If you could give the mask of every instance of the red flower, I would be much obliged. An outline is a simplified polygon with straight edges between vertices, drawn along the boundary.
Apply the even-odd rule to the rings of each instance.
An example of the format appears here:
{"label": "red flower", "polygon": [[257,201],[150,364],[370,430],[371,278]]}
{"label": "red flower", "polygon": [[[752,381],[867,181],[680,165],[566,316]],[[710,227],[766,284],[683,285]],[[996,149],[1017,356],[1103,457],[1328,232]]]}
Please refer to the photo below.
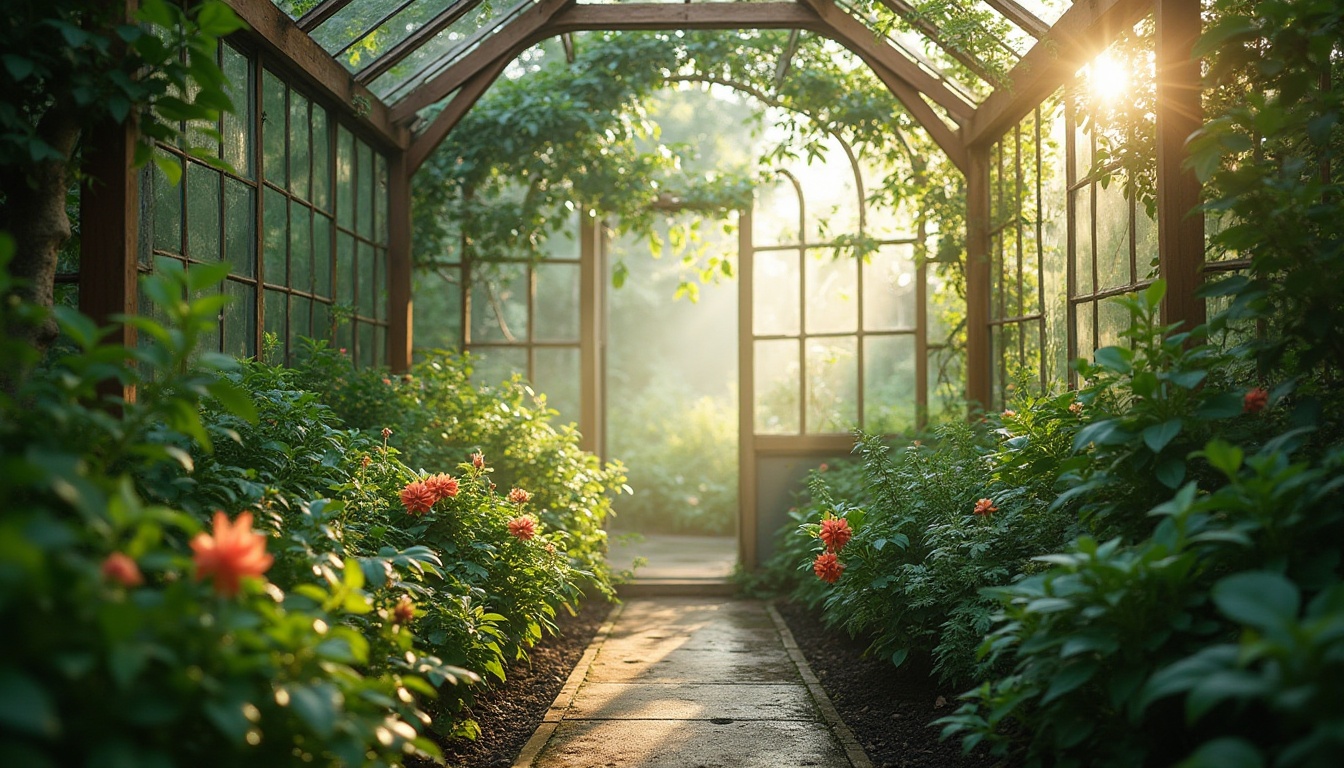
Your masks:
{"label": "red flower", "polygon": [[839,580],[845,568],[833,552],[825,552],[818,555],[814,561],[813,566],[814,572],[822,581],[833,584]]}
{"label": "red flower", "polygon": [[819,536],[830,552],[839,552],[848,542],[852,538],[853,532],[845,518],[829,518],[822,521]]}
{"label": "red flower", "polygon": [[213,535],[201,532],[190,542],[197,568],[196,579],[212,575],[216,591],[227,598],[237,595],[242,577],[261,577],[273,562],[273,557],[266,553],[266,535],[252,532],[253,515],[249,512],[242,512],[232,524],[223,511],[216,511],[213,520]]}
{"label": "red flower", "polygon": [[508,501],[520,505],[527,503],[532,498],[532,494],[520,488],[513,488],[509,493],[507,497]]}
{"label": "red flower", "polygon": [[143,583],[143,577],[136,563],[133,559],[121,552],[114,552],[105,559],[101,567],[103,577],[127,587],[134,587]]}
{"label": "red flower", "polygon": [[818,472],[824,472],[828,471],[829,467],[827,463],[821,463],[818,468]]}
{"label": "red flower", "polygon": [[1256,414],[1263,410],[1268,404],[1269,393],[1263,387],[1255,387],[1246,393],[1243,400],[1243,413]]}
{"label": "red flower", "polygon": [[521,541],[527,541],[533,538],[536,533],[536,522],[533,518],[526,516],[518,516],[508,521],[507,525],[509,533],[517,538]]}
{"label": "red flower", "polygon": [[392,383],[391,379],[389,378],[384,377],[381,382],[385,385],[391,385]]}
{"label": "red flower", "polygon": [[459,484],[456,479],[446,474],[441,473],[427,478],[424,483],[431,491],[435,497],[435,502],[447,498],[451,498],[457,495],[459,488]]}
{"label": "red flower", "polygon": [[397,624],[406,624],[413,620],[415,612],[415,606],[409,595],[403,594],[399,599],[393,610],[393,621]]}
{"label": "red flower", "polygon": [[400,499],[407,512],[413,515],[421,515],[429,511],[439,498],[426,482],[418,481],[411,481],[400,491]]}
{"label": "red flower", "polygon": [[361,458],[361,467],[367,469],[371,465],[372,461],[371,457],[367,455]]}
{"label": "red flower", "polygon": [[479,451],[472,453],[470,458],[472,466],[476,469],[483,469],[485,464],[483,454]]}
{"label": "red flower", "polygon": [[990,498],[982,498],[976,502],[973,514],[986,517],[991,514],[998,511],[998,509]]}

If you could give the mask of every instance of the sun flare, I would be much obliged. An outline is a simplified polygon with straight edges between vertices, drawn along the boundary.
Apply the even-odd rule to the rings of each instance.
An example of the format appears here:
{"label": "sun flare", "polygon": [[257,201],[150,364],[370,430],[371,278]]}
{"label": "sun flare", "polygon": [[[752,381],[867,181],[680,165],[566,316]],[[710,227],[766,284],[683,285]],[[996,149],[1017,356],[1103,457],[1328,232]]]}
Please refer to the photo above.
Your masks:
{"label": "sun flare", "polygon": [[1118,59],[1108,52],[1104,52],[1091,62],[1087,69],[1087,79],[1089,88],[1095,99],[1103,104],[1111,105],[1121,99],[1130,86],[1130,72],[1125,62]]}

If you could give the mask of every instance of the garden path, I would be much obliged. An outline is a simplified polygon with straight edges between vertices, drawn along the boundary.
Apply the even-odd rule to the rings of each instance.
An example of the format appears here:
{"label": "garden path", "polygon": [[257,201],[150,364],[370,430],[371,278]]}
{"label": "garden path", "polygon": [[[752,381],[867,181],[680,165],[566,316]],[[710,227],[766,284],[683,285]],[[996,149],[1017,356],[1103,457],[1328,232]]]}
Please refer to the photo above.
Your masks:
{"label": "garden path", "polygon": [[819,768],[872,768],[869,761],[833,708],[775,609],[764,602],[711,597],[661,597],[629,600],[617,607],[595,638],[513,768],[775,768],[779,766],[815,766]]}

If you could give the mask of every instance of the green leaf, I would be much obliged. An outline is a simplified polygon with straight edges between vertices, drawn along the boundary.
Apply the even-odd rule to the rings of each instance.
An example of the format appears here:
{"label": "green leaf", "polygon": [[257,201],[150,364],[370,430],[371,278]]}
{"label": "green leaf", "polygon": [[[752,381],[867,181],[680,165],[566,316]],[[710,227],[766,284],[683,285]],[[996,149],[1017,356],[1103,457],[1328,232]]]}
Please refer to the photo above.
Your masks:
{"label": "green leaf", "polygon": [[908,657],[909,652],[909,648],[901,648],[892,653],[890,658],[893,666],[900,667]]}
{"label": "green leaf", "polygon": [[1130,373],[1132,369],[1131,361],[1133,357],[1133,351],[1127,348],[1113,346],[1109,346],[1096,350],[1095,359],[1097,365],[1117,373],[1124,374]]}
{"label": "green leaf", "polygon": [[252,726],[245,714],[245,702],[235,699],[226,701],[208,700],[202,705],[207,717],[226,738],[241,746],[244,742],[248,732]]}
{"label": "green leaf", "polygon": [[1219,581],[1212,590],[1213,600],[1222,613],[1235,621],[1262,630],[1270,630],[1284,626],[1296,618],[1300,604],[1300,595],[1296,586],[1282,575],[1269,572],[1248,572],[1229,576]]}
{"label": "green leaf", "polygon": [[330,683],[319,683],[312,686],[294,685],[285,689],[289,695],[289,706],[315,733],[324,738],[329,737],[334,732],[339,706],[339,691]]}
{"label": "green leaf", "polygon": [[35,69],[35,64],[32,59],[14,54],[5,54],[0,58],[13,79],[17,82],[26,79]]}
{"label": "green leaf", "polygon": [[45,737],[56,737],[62,729],[54,704],[46,691],[30,677],[14,669],[0,669],[0,724],[14,730],[31,735]]}
{"label": "green leaf", "polygon": [[1245,740],[1233,737],[1222,737],[1203,744],[1185,760],[1178,764],[1177,768],[1263,768],[1264,761],[1257,749]]}
{"label": "green leaf", "polygon": [[1184,461],[1178,457],[1172,456],[1160,462],[1155,469],[1155,476],[1164,486],[1173,490],[1180,486],[1185,478],[1187,469]]}
{"label": "green leaf", "polygon": [[624,261],[618,261],[613,265],[612,276],[612,283],[614,288],[619,289],[624,285],[629,275],[629,269]]}
{"label": "green leaf", "polygon": [[1173,418],[1161,424],[1151,426],[1145,429],[1142,434],[1145,443],[1153,453],[1160,453],[1181,431],[1183,422],[1178,418]]}
{"label": "green leaf", "polygon": [[1234,479],[1241,468],[1244,456],[1242,449],[1220,439],[1216,438],[1208,442],[1203,450],[1195,455],[1202,455],[1213,467],[1217,469],[1230,479]]}
{"label": "green leaf", "polygon": [[1096,673],[1098,666],[1096,661],[1089,659],[1083,659],[1067,665],[1059,672],[1054,675],[1050,685],[1041,701],[1042,706],[1076,689],[1091,679]]}
{"label": "green leaf", "polygon": [[210,393],[228,412],[252,424],[256,423],[258,419],[258,412],[247,390],[226,379],[219,379],[207,385],[207,389]]}
{"label": "green leaf", "polygon": [[182,167],[180,161],[170,156],[158,153],[153,155],[153,161],[164,175],[169,183],[175,186],[179,184],[183,173]]}
{"label": "green leaf", "polygon": [[1214,420],[1235,417],[1243,412],[1243,402],[1241,397],[1231,393],[1219,393],[1209,399],[1197,409],[1195,415],[1202,420]]}

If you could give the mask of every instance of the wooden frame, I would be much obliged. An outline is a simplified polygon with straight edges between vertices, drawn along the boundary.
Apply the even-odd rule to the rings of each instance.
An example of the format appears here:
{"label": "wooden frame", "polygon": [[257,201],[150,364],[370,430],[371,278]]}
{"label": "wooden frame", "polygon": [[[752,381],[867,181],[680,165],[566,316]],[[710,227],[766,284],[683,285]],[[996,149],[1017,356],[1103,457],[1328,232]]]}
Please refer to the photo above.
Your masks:
{"label": "wooden frame", "polygon": [[738,538],[739,564],[746,571],[754,570],[758,564],[757,540],[759,532],[759,519],[757,514],[756,471],[756,446],[754,408],[743,408],[740,404],[754,397],[755,385],[753,361],[753,346],[749,337],[753,319],[752,287],[754,282],[754,263],[750,257],[753,247],[753,221],[751,209],[739,210],[738,233],[738,251],[740,255],[738,269],[738,350],[739,396],[738,495],[739,513]]}
{"label": "wooden frame", "polygon": [[356,82],[365,86],[389,70],[442,31],[453,25],[467,13],[481,4],[481,0],[462,0],[452,4],[387,51],[378,56],[371,65],[358,71],[355,76]]}
{"label": "wooden frame", "polygon": [[604,383],[605,298],[606,282],[604,232],[601,222],[584,209],[580,209],[580,410],[579,417],[580,447],[599,456],[605,456],[605,391]]}
{"label": "wooden frame", "polygon": [[506,69],[512,59],[502,56],[488,66],[479,71],[465,82],[454,97],[422,132],[415,136],[408,151],[408,167],[412,174],[418,169],[486,91]]}
{"label": "wooden frame", "polygon": [[986,82],[994,83],[997,79],[980,60],[948,43],[936,26],[922,17],[914,7],[904,0],[879,0],[883,5],[917,30],[950,56]]}
{"label": "wooden frame", "polygon": [[1050,26],[1013,0],[984,0],[987,4],[1028,34],[1038,39],[1045,37],[1050,31]]}
{"label": "wooden frame", "polygon": [[413,338],[412,253],[411,179],[414,169],[409,163],[408,152],[402,151],[388,159],[388,249],[387,364],[393,372],[405,372],[411,367]]}

